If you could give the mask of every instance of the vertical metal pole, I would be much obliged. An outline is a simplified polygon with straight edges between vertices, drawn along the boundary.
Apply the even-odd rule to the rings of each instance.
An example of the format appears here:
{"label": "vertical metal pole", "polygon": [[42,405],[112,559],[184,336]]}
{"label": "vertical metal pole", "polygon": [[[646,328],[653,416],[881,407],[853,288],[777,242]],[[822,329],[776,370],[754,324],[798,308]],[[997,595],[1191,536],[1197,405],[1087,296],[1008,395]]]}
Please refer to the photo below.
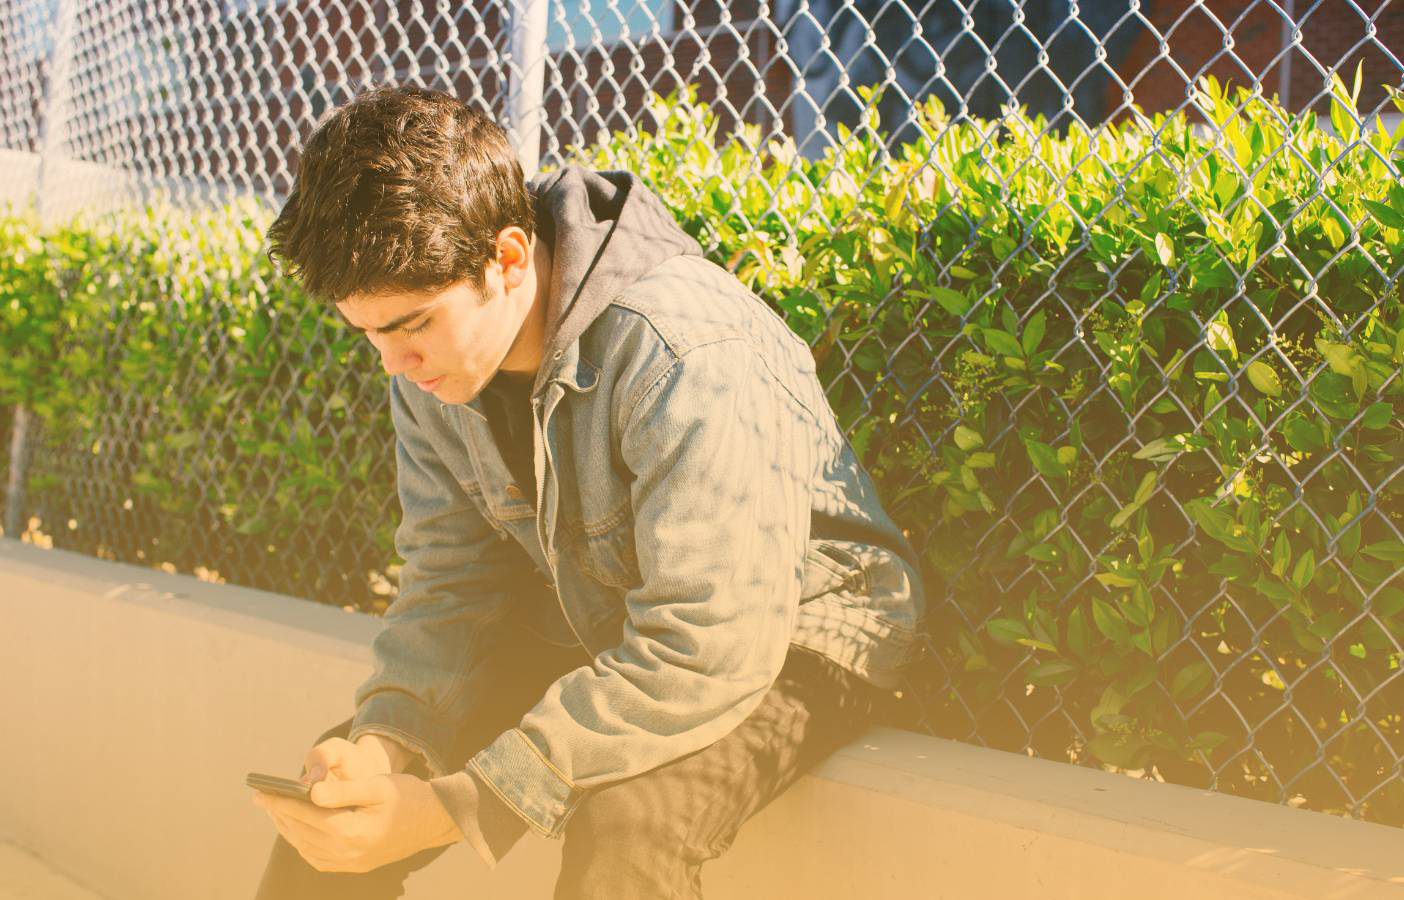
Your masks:
{"label": "vertical metal pole", "polygon": [[1291,65],[1293,53],[1292,47],[1293,41],[1293,33],[1296,29],[1294,0],[1285,0],[1285,8],[1286,18],[1283,23],[1281,34],[1281,44],[1286,51],[1279,64],[1279,75],[1278,102],[1286,111],[1291,112],[1290,100],[1291,88]]}
{"label": "vertical metal pole", "polygon": [[26,461],[31,425],[31,416],[26,405],[20,404],[15,407],[13,419],[10,445],[9,466],[3,527],[5,537],[18,540],[24,529],[24,504]]}
{"label": "vertical metal pole", "polygon": [[[47,194],[46,184],[56,157],[61,154],[71,90],[71,74],[77,9],[75,0],[58,0],[52,25],[53,49],[46,76],[42,129],[33,203],[41,228],[57,210]],[[26,524],[24,510],[28,462],[38,419],[24,402],[14,406],[3,526],[6,537],[18,540]]]}
{"label": "vertical metal pole", "polygon": [[542,101],[544,88],[548,11],[548,0],[511,0],[512,20],[509,102],[510,133],[526,178],[536,175],[540,160],[540,146],[543,115]]}
{"label": "vertical metal pole", "polygon": [[[56,203],[50,193],[52,186],[45,183],[52,180],[64,184],[64,144],[71,100],[77,6],[76,0],[56,0],[53,30],[53,54],[50,59],[45,88],[43,127],[40,142],[35,198],[35,208],[41,225],[48,225],[48,219],[61,214],[63,205]],[[58,179],[51,178],[56,165],[58,170]]]}

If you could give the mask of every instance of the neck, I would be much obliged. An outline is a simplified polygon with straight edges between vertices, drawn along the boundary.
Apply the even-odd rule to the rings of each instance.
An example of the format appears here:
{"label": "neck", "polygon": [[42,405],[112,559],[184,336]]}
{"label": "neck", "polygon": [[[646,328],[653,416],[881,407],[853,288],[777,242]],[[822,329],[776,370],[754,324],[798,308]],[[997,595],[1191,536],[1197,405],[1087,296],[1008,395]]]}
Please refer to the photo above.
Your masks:
{"label": "neck", "polygon": [[516,339],[499,369],[504,374],[534,377],[542,363],[545,352],[547,314],[549,306],[551,259],[549,247],[533,237],[532,254],[529,277],[521,284],[522,293],[530,297],[531,305],[523,322]]}

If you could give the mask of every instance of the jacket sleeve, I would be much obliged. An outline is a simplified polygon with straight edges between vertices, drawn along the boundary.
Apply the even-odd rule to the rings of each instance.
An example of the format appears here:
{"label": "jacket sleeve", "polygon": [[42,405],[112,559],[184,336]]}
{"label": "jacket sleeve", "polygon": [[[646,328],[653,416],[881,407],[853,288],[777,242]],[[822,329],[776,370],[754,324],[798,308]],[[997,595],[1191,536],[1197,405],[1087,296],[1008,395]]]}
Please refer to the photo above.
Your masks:
{"label": "jacket sleeve", "polygon": [[468,766],[540,833],[556,837],[588,789],[637,775],[704,747],[726,735],[757,706],[783,666],[798,606],[816,452],[805,409],[778,383],[756,351],[743,340],[725,340],[692,348],[642,389],[621,431],[620,452],[633,477],[631,499],[641,584],[627,593],[623,642],[555,682],[521,722],[471,759]]}
{"label": "jacket sleeve", "polygon": [[384,625],[373,644],[376,671],[355,690],[356,712],[348,738],[353,741],[366,732],[383,734],[422,756],[431,775],[443,775],[450,746],[475,706],[473,665],[497,623],[507,612],[510,584],[525,564],[498,535],[441,460],[404,398],[398,377],[390,382],[391,411],[396,435],[397,484],[403,515],[395,536],[395,548],[404,561],[399,595],[384,614]]}

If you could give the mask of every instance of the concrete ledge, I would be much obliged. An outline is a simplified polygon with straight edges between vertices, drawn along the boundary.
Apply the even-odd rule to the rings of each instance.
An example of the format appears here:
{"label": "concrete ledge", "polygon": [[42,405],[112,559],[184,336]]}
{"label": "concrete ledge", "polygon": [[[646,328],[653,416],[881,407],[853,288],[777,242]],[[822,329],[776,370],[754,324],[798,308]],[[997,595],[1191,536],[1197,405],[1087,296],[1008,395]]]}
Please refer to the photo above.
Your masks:
{"label": "concrete ledge", "polygon": [[[373,618],[295,599],[0,541],[0,609],[10,630],[0,661],[0,699],[7,719],[0,747],[0,835],[111,900],[251,898],[273,833],[262,812],[249,805],[242,775],[252,769],[294,773],[312,738],[350,713],[351,690],[371,671],[370,641],[379,626]],[[880,728],[837,754],[749,824],[729,853],[705,871],[708,898],[1162,898],[1404,898],[1404,833],[1394,829],[1074,767]],[[491,874],[463,847],[455,847],[408,882],[406,900],[550,897],[560,845],[530,836]]]}

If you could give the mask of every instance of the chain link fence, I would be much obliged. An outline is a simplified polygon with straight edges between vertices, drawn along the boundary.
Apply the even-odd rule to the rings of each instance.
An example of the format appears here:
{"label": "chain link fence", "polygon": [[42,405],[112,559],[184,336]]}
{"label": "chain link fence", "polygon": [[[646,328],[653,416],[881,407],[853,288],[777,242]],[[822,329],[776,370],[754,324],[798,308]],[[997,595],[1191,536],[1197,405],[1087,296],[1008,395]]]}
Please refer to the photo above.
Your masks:
{"label": "chain link fence", "polygon": [[[0,200],[54,222],[79,211],[104,215],[161,204],[192,209],[249,201],[275,208],[292,181],[298,144],[324,112],[371,84],[405,80],[448,90],[507,125],[528,169],[560,165],[578,148],[638,123],[648,95],[693,86],[728,134],[749,126],[766,139],[788,135],[806,160],[843,145],[870,104],[862,87],[882,86],[876,108],[884,138],[894,151],[913,136],[918,106],[937,97],[955,121],[999,118],[1008,103],[1021,104],[1058,132],[1155,112],[1189,108],[1192,84],[1206,74],[1276,96],[1286,110],[1330,113],[1330,75],[1364,71],[1357,109],[1365,128],[1398,124],[1384,86],[1404,83],[1404,4],[1397,0],[1258,0],[1254,2],[1119,0],[1093,4],[1056,0],[774,0],[490,0],[481,3],[246,0],[175,4],[138,0],[0,0]],[[109,351],[85,377],[103,379],[109,401],[76,431],[39,418],[29,426],[24,518],[36,525],[32,540],[378,612],[392,599],[393,439],[375,359],[330,320],[292,319],[274,304],[258,315],[266,333],[300,329],[306,359],[271,359],[257,371],[234,371],[230,341],[261,338],[227,326],[237,299],[202,286],[228,276],[196,253],[178,282],[131,262],[120,281],[186,286],[162,292],[168,328],[191,336],[170,367],[186,380],[141,390],[122,380],[123,354],[138,323],[117,309],[107,325]],[[1217,596],[1157,599],[1179,610],[1185,645],[1205,609],[1237,615],[1248,637],[1240,654],[1216,661],[1208,694],[1181,712],[1210,715],[1231,735],[1232,753],[1199,753],[1195,767],[1168,777],[1273,799],[1404,822],[1404,802],[1380,803],[1402,789],[1404,678],[1356,688],[1325,652],[1302,672],[1267,663],[1284,687],[1272,702],[1245,702],[1234,687],[1245,659],[1266,656],[1258,638],[1268,626],[1225,580]],[[909,691],[920,726],[953,737],[1063,759],[1093,738],[1087,722],[1068,713],[1058,693],[1011,681],[998,696],[965,694],[946,654],[932,653]],[[256,407],[285,422],[240,478],[243,493],[270,511],[297,507],[288,481],[335,482],[332,499],[306,512],[302,527],[276,532],[236,525],[216,463],[240,443],[239,430]],[[1399,537],[1398,509],[1386,509],[1398,470],[1372,481],[1334,448],[1304,480],[1325,476],[1332,458],[1344,464],[1367,499],[1355,519],[1377,521]],[[191,412],[181,437],[153,443],[147,424],[224,378],[229,392]],[[930,597],[937,620],[982,633],[995,612],[943,594]],[[1308,681],[1329,675],[1351,700],[1340,723],[1307,708]],[[140,490],[153,467],[209,474],[189,496],[171,497]],[[1370,777],[1340,765],[1332,743],[1347,729],[1369,732]],[[1056,357],[1104,382],[1111,374],[1084,339]],[[921,338],[931,359],[931,394],[950,395],[944,349]],[[0,462],[14,467],[10,436],[16,410],[0,410]],[[1317,567],[1350,571],[1337,551],[1335,525],[1317,522],[1333,539]],[[351,443],[342,425],[381,422],[369,443]],[[953,437],[948,431],[923,433],[933,456]],[[1378,272],[1397,304],[1400,272]],[[833,381],[853,378],[861,364],[852,357]],[[1324,638],[1343,644],[1357,617]],[[994,584],[1004,588],[1033,571],[1027,567]],[[1146,410],[1126,409],[1128,434]],[[1366,327],[1363,316],[1341,324],[1349,334]],[[1061,302],[1050,289],[1036,303]],[[1090,561],[1106,548],[1083,546]]]}

